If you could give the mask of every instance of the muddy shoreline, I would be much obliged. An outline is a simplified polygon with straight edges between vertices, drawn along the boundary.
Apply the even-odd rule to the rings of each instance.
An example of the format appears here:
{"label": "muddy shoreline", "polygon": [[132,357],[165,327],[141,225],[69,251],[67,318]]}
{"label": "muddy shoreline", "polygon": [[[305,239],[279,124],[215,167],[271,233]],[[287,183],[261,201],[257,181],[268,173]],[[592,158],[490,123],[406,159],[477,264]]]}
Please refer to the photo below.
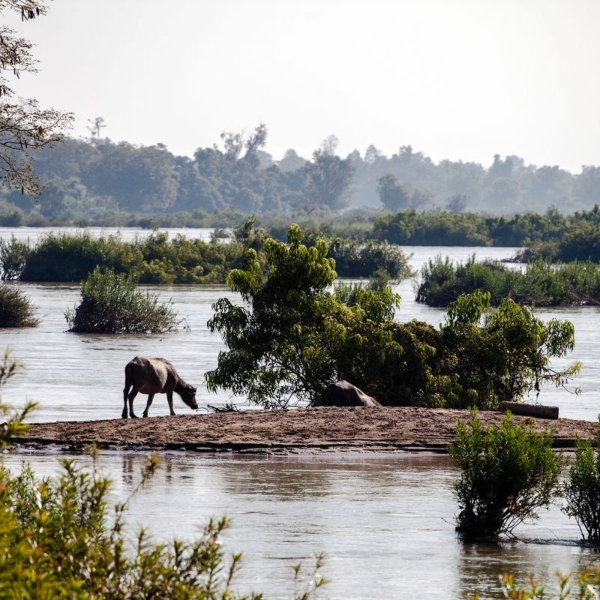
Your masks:
{"label": "muddy shoreline", "polygon": [[[121,450],[184,450],[209,453],[289,454],[332,452],[415,452],[419,451],[447,453],[449,444],[456,438],[456,420],[468,420],[468,411],[401,407],[376,409],[360,408],[322,408],[281,411],[254,411],[132,419],[120,419],[96,421],[44,423],[32,425],[25,436],[15,440],[19,446],[41,449],[51,447],[60,450],[82,449],[93,444],[102,449]],[[595,438],[596,423],[567,419],[551,420],[533,419],[537,431],[555,431],[555,448],[574,448],[577,437]],[[497,412],[482,412],[479,417],[486,423],[499,423],[504,416]],[[527,417],[515,417],[515,422],[519,423]]]}

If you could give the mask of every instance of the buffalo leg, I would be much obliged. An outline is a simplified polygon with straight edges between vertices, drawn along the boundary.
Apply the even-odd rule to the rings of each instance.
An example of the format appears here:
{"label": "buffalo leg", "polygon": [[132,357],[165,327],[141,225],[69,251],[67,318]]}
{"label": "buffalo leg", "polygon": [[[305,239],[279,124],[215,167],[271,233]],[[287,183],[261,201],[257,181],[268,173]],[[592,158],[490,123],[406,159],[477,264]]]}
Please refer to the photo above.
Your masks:
{"label": "buffalo leg", "polygon": [[134,414],[133,407],[133,401],[136,396],[138,392],[138,390],[134,388],[133,388],[130,393],[128,397],[129,403],[129,409],[130,417],[133,418],[137,418],[137,415]]}
{"label": "buffalo leg", "polygon": [[154,394],[149,394],[147,404],[145,409],[143,413],[143,417],[148,417],[148,413],[149,409],[152,404],[154,398]]}
{"label": "buffalo leg", "polygon": [[127,418],[128,416],[128,405],[127,407],[128,397],[129,387],[125,387],[123,391],[124,401],[124,407],[122,413],[122,418]]}
{"label": "buffalo leg", "polygon": [[173,407],[173,392],[171,391],[167,391],[167,398],[169,406],[171,416],[175,416],[175,413]]}

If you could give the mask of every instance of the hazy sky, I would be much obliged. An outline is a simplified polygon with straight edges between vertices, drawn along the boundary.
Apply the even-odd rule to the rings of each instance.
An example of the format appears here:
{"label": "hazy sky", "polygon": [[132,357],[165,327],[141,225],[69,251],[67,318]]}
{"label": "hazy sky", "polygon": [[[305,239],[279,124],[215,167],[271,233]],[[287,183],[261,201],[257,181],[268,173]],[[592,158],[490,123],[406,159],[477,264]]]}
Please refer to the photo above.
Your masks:
{"label": "hazy sky", "polygon": [[105,134],[114,140],[125,140],[144,145],[164,142],[173,152],[191,155],[197,147],[212,145],[223,131],[251,130],[262,121],[269,129],[268,151],[278,158],[291,146],[307,157],[329,133],[339,136],[341,154],[373,144],[389,155],[408,144],[437,160],[448,158],[490,163],[494,154],[516,154],[535,164],[558,164],[577,173],[584,164],[600,164],[600,2],[596,0],[156,0],[55,0],[47,17],[17,26],[19,32],[36,42],[42,73],[24,78],[17,86],[21,94],[38,97],[44,104],[76,113],[75,135],[86,135],[87,119],[102,115],[108,124]]}

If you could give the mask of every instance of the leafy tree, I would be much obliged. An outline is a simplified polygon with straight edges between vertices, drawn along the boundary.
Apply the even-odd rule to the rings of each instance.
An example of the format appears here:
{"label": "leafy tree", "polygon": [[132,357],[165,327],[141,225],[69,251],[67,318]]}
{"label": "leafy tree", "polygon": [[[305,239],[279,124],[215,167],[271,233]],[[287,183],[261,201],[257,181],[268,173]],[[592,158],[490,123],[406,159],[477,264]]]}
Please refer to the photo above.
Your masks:
{"label": "leafy tree", "polygon": [[213,306],[215,313],[208,326],[223,336],[229,351],[219,353],[218,367],[206,375],[210,390],[228,389],[266,407],[283,407],[293,400],[312,402],[321,397],[328,384],[344,378],[386,404],[414,404],[430,406],[497,408],[502,400],[519,400],[543,383],[564,384],[579,370],[577,364],[560,371],[549,368],[549,357],[564,355],[574,345],[574,332],[571,323],[558,321],[543,324],[525,308],[507,300],[481,324],[482,317],[489,305],[490,296],[481,292],[459,298],[449,309],[446,323],[438,329],[421,322],[398,323],[393,317],[400,298],[386,285],[368,289],[338,288],[333,293],[328,289],[336,277],[334,261],[328,257],[327,243],[320,239],[310,248],[302,244],[302,232],[296,224],[288,229],[288,244],[269,239],[264,244],[267,266],[263,269],[254,250],[247,252],[243,269],[231,271],[228,280],[230,287],[241,294],[247,306],[237,306],[224,297]]}
{"label": "leafy tree", "polygon": [[463,213],[467,205],[468,197],[464,194],[456,193],[449,198],[447,202],[446,206],[448,210],[454,213]]}
{"label": "leafy tree", "polygon": [[334,300],[326,291],[336,278],[333,259],[327,258],[327,245],[322,240],[310,249],[302,244],[302,233],[298,226],[290,226],[287,245],[268,239],[264,245],[269,266],[268,275],[263,281],[263,271],[253,248],[247,252],[243,269],[231,271],[227,284],[242,297],[252,310],[233,305],[227,298],[222,298],[214,304],[215,314],[208,324],[211,331],[220,331],[230,351],[220,353],[218,368],[207,374],[208,389],[215,390],[219,387],[226,387],[238,394],[247,393],[250,399],[267,407],[284,407],[293,397],[309,400],[328,383],[332,375],[332,365],[319,342],[320,332],[336,326],[327,320],[327,307]]}
{"label": "leafy tree", "polygon": [[404,209],[408,208],[410,201],[410,193],[407,187],[399,183],[397,178],[391,174],[387,174],[378,179],[377,192],[381,202],[386,210],[393,212],[397,212]]}
{"label": "leafy tree", "polygon": [[308,182],[308,202],[312,207],[325,206],[334,210],[338,210],[348,205],[348,196],[353,177],[354,170],[349,160],[340,158],[326,150],[319,149],[313,153],[313,160],[305,166]]}
{"label": "leafy tree", "polygon": [[284,172],[297,171],[303,168],[307,162],[305,158],[300,157],[294,149],[288,149],[285,153],[283,157],[278,163],[279,168]]}
{"label": "leafy tree", "polygon": [[461,472],[461,477],[455,488],[460,510],[457,519],[457,532],[469,537],[493,538],[502,533],[511,533],[517,525],[528,519],[536,519],[538,509],[548,506],[556,494],[561,463],[561,458],[552,452],[553,438],[552,434],[537,434],[530,423],[514,425],[511,414],[507,413],[500,427],[490,426],[485,429],[474,411],[468,425],[460,421],[457,424],[457,440],[450,447],[450,452]]}
{"label": "leafy tree", "polygon": [[[10,77],[20,78],[23,73],[36,73],[36,61],[32,53],[33,44],[19,36],[14,30],[3,25],[0,29],[0,180],[10,187],[32,194],[39,193],[40,185],[33,173],[31,152],[55,144],[63,139],[63,131],[71,125],[73,115],[52,109],[43,109],[37,100],[16,98]],[[15,10],[21,13],[22,20],[27,21],[46,14],[46,0],[29,0],[25,2],[18,0],[1,0],[0,11]]]}
{"label": "leafy tree", "polygon": [[129,143],[123,142],[116,144],[108,142],[98,146],[101,158],[92,165],[86,178],[90,188],[94,193],[115,198],[121,208],[127,210],[157,210],[170,208],[175,202],[178,184],[174,156],[163,147],[153,146],[137,148]]}

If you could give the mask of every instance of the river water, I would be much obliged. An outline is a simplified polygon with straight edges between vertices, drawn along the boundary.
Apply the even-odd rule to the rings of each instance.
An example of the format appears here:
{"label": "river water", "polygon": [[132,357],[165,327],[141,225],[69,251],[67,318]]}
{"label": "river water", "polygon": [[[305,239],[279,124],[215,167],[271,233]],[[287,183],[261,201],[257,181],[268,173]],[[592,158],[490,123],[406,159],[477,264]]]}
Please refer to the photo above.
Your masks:
{"label": "river water", "polygon": [[[239,583],[241,591],[264,590],[267,598],[291,598],[292,565],[322,551],[328,556],[323,573],[331,581],[322,596],[348,600],[374,598],[463,599],[479,591],[485,597],[498,590],[497,574],[511,570],[524,578],[530,573],[550,581],[557,569],[567,573],[595,560],[595,555],[571,543],[579,537],[577,526],[556,507],[542,514],[537,523],[520,527],[516,532],[523,541],[494,544],[464,544],[455,538],[452,522],[456,507],[451,488],[458,475],[448,457],[413,455],[368,457],[345,454],[289,458],[207,457],[190,453],[165,454],[163,469],[132,504],[129,521],[134,526],[145,524],[160,539],[192,536],[209,517],[226,515],[233,519],[233,526],[226,536],[226,548],[246,553]],[[198,386],[200,406],[222,404],[230,399],[228,393],[208,394],[202,375],[214,367],[223,343],[206,329],[212,303],[224,295],[236,301],[236,295],[219,286],[146,286],[165,300],[171,298],[187,328],[173,334],[116,336],[67,334],[64,311],[79,300],[79,286],[67,284],[18,284],[34,302],[41,326],[32,329],[0,331],[0,347],[6,347],[26,367],[3,391],[3,399],[18,406],[26,397],[39,403],[33,421],[119,418],[122,407],[123,367],[135,355],[168,357],[186,380]],[[577,347],[570,356],[555,363],[559,366],[580,359],[585,366],[576,383],[584,390],[579,397],[561,389],[545,388],[539,400],[559,405],[562,416],[594,420],[599,411],[596,400],[600,386],[600,363],[595,352],[600,310],[594,306],[536,311],[542,319],[565,318],[575,323]],[[114,479],[114,497],[124,497],[135,485],[144,457],[135,454],[105,452],[99,460],[100,468]],[[515,248],[444,248],[412,247],[411,265],[416,269],[437,253],[462,261],[475,252],[479,258],[508,258],[514,254]],[[398,287],[403,299],[398,320],[420,319],[438,325],[446,313],[414,302],[414,281],[405,281]],[[57,471],[56,456],[40,454],[6,456],[7,465],[16,468],[25,457],[41,475]],[[151,410],[154,417],[168,414],[166,399],[159,395]],[[190,412],[176,396],[175,411],[182,414]],[[22,239],[35,239],[33,233],[13,230]],[[208,230],[195,230],[195,237],[210,237]],[[122,230],[124,240],[141,232]]]}

